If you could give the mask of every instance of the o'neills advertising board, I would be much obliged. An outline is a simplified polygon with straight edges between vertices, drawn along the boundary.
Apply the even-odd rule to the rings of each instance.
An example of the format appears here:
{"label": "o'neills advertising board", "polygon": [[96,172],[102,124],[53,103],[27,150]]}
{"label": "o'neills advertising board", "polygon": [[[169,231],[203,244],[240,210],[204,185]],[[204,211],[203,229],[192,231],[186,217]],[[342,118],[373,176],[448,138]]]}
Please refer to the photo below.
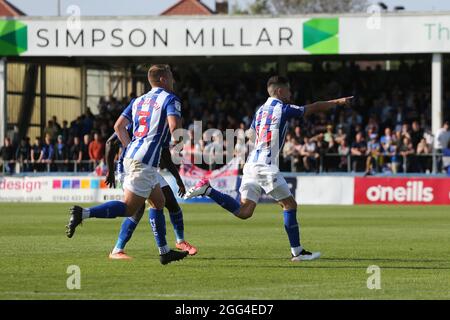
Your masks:
{"label": "o'neills advertising board", "polygon": [[446,205],[450,204],[450,179],[442,178],[387,178],[355,177],[354,204],[398,204],[421,205],[427,204],[442,205]]}

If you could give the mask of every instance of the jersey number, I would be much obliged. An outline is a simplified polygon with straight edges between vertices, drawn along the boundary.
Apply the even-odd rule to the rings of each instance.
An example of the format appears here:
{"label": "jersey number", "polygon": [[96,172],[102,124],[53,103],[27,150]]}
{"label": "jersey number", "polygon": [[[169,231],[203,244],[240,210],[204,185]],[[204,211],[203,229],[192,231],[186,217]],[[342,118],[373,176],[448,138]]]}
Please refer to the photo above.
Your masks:
{"label": "jersey number", "polygon": [[134,132],[134,136],[139,137],[139,138],[147,135],[147,134],[149,130],[149,120],[150,112],[146,111],[139,111],[138,116],[138,122],[139,126],[137,130]]}

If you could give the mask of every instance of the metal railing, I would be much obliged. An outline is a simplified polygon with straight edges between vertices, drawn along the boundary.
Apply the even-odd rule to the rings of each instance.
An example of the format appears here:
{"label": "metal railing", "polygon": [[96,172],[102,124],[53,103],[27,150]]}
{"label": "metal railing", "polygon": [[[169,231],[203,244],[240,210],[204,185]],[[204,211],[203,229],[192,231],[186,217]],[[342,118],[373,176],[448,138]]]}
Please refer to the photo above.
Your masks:
{"label": "metal railing", "polygon": [[[373,171],[377,173],[383,173],[389,163],[393,174],[400,173],[431,173],[435,174],[442,171],[442,154],[435,153],[433,154],[412,154],[407,156],[403,156],[398,154],[392,155],[381,155],[374,157],[373,164]],[[309,172],[323,173],[324,172],[365,172],[368,155],[360,156],[354,156],[350,154],[343,155],[336,153],[321,154],[317,160],[311,159],[312,167]],[[297,155],[289,157],[289,165],[284,164],[284,168],[292,172],[302,172],[306,171],[303,162],[304,156]]]}
{"label": "metal railing", "polygon": [[[0,159],[0,174],[7,174],[29,173],[37,172],[41,173],[50,172],[93,172],[102,161],[98,161],[84,160],[80,161],[70,160],[57,160],[37,162],[27,161],[5,161]],[[443,154],[434,153],[432,154],[414,154],[404,157],[397,154],[393,160],[391,155],[382,155],[378,156],[374,163],[374,171],[379,173],[383,171],[384,166],[388,163],[394,163],[395,170],[392,170],[394,174],[399,172],[410,173],[429,173],[436,174],[442,171]],[[349,154],[345,155],[334,153],[328,153],[320,155],[317,161],[312,161],[313,165],[310,172],[322,173],[325,172],[364,172],[366,166],[367,156],[353,156]],[[303,163],[303,156],[298,155],[287,158],[289,164],[284,163],[280,165],[282,171],[301,172],[306,172]],[[358,163],[358,167],[355,171],[354,164],[355,159]],[[215,169],[210,164],[210,169]]]}
{"label": "metal railing", "polygon": [[90,172],[94,171],[97,166],[104,161],[84,160],[79,161],[73,160],[63,160],[39,161],[41,162],[27,160],[25,161],[11,160],[13,161],[5,161],[0,159],[0,165],[1,169],[0,172],[3,174],[9,174],[26,173],[28,172],[33,173],[37,172],[41,173],[50,172]]}

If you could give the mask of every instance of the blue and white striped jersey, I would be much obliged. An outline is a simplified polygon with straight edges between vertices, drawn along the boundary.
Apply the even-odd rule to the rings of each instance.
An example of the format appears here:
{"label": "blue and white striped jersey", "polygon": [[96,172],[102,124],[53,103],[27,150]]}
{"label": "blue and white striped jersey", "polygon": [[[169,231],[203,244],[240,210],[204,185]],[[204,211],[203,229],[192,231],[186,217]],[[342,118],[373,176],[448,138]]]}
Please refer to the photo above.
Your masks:
{"label": "blue and white striped jersey", "polygon": [[248,156],[247,163],[254,163],[271,165],[277,163],[278,159],[279,153],[283,146],[288,127],[288,120],[295,117],[302,117],[305,111],[305,107],[301,106],[286,104],[279,100],[271,97],[257,110],[250,128],[255,130],[256,135],[254,148]]}
{"label": "blue and white striped jersey", "polygon": [[124,111],[121,115],[128,119],[133,125],[133,137],[125,152],[125,158],[130,158],[155,167],[159,166],[161,152],[161,148],[170,141],[170,132],[167,120],[167,116],[172,116],[181,117],[181,104],[179,98],[161,88],[154,88],[143,96],[136,98]]}

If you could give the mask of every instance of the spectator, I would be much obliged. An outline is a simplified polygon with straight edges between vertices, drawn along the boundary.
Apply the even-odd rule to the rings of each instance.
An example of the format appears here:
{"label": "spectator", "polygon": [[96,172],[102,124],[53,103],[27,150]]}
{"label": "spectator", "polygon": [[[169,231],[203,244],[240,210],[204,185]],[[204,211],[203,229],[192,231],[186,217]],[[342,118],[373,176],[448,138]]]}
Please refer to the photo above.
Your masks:
{"label": "spectator", "polygon": [[338,149],[338,153],[340,157],[338,168],[341,171],[347,171],[348,167],[348,156],[350,152],[350,148],[349,148],[345,139],[341,139],[340,142]]}
{"label": "spectator", "polygon": [[450,141],[449,141],[446,148],[443,149],[443,167],[446,171],[447,175],[450,176]]}
{"label": "spectator", "polygon": [[398,152],[401,157],[400,159],[399,159],[404,172],[410,172],[415,170],[411,170],[411,168],[415,168],[415,162],[413,156],[415,151],[412,143],[409,137],[405,136],[404,136],[401,144],[399,147]]}
{"label": "spectator", "polygon": [[414,150],[416,150],[419,143],[423,138],[424,136],[424,132],[420,127],[419,121],[415,120],[412,123],[412,129],[410,134],[411,138],[411,142],[413,146]]}
{"label": "spectator", "polygon": [[54,124],[53,120],[48,120],[48,124],[47,127],[44,128],[44,137],[49,136],[51,141],[55,141],[58,134],[58,130],[56,126]]}
{"label": "spectator", "polygon": [[82,146],[80,142],[80,138],[77,136],[75,136],[73,145],[70,148],[69,155],[69,159],[73,161],[74,161],[73,167],[73,171],[79,171],[82,169],[80,165],[82,160],[83,160],[83,150]]}
{"label": "spectator", "polygon": [[0,156],[3,161],[3,169],[5,173],[12,174],[14,171],[14,149],[11,143],[11,142],[10,138],[6,137],[4,141],[4,145],[0,148]]}
{"label": "spectator", "polygon": [[[443,150],[448,144],[450,140],[449,121],[445,121],[442,127],[436,132],[435,137],[435,149],[437,154],[440,155],[442,154]],[[442,159],[440,156],[438,159],[438,171],[439,173],[442,169]]]}
{"label": "spectator", "polygon": [[[367,144],[367,152],[368,154],[366,162],[366,168],[365,175],[373,175],[378,169],[379,161],[381,153],[381,146],[377,138],[378,137],[376,133],[371,132],[371,130],[369,130],[369,136],[370,140]],[[374,172],[374,168],[375,166],[375,170]]]}
{"label": "spectator", "polygon": [[69,140],[70,133],[70,129],[68,127],[68,122],[67,120],[63,120],[63,124],[61,129],[60,132],[61,137],[62,135],[63,142],[66,142],[66,144]]}
{"label": "spectator", "polygon": [[33,170],[38,172],[43,170],[41,163],[42,145],[40,137],[36,137],[33,145],[31,148],[31,159]]}
{"label": "spectator", "polygon": [[67,171],[67,162],[68,164],[69,153],[67,147],[64,142],[63,137],[62,135],[58,135],[57,142],[55,150],[55,158],[58,162],[56,165],[58,171],[60,172]]}
{"label": "spectator", "polygon": [[316,143],[309,138],[311,137],[305,136],[304,139],[304,143],[301,149],[300,155],[302,156],[303,164],[306,172],[310,172],[313,170],[318,171],[319,154],[317,148]]}
{"label": "spectator", "polygon": [[295,172],[299,169],[297,169],[299,160],[299,153],[296,147],[298,143],[296,142],[296,138],[290,133],[289,132],[286,136],[286,141],[283,147],[282,153],[283,155],[283,160],[280,167],[284,169],[281,170]]}
{"label": "spectator", "polygon": [[21,167],[21,171],[26,172],[28,172],[32,170],[32,168],[30,164],[31,162],[31,149],[30,142],[29,144],[30,138],[26,137],[21,140],[21,141],[16,151],[16,160],[20,163]]}
{"label": "spectator", "polygon": [[366,160],[367,150],[367,145],[364,139],[362,132],[358,132],[356,135],[355,140],[351,147],[352,163],[352,168],[353,172],[363,171],[364,165]]}
{"label": "spectator", "polygon": [[47,164],[47,171],[53,171],[54,169],[52,165],[55,155],[55,151],[54,146],[52,142],[51,137],[48,133],[45,137],[45,142],[42,148],[41,153],[40,162]]}
{"label": "spectator", "polygon": [[422,138],[418,145],[417,146],[416,152],[417,156],[417,162],[419,169],[418,173],[419,172],[423,173],[427,173],[431,172],[432,162],[431,153],[431,149],[429,145],[427,143],[425,138]]}
{"label": "spectator", "polygon": [[89,148],[90,140],[91,138],[89,134],[85,134],[84,136],[83,134],[82,154],[82,160],[83,162],[80,169],[82,171],[92,171],[93,169],[93,165],[92,167],[90,161]]}
{"label": "spectator", "polygon": [[89,151],[89,157],[91,161],[92,162],[96,165],[99,161],[103,160],[104,154],[104,144],[101,139],[100,135],[96,132],[94,135],[94,140],[89,143],[89,148],[88,153]]}

